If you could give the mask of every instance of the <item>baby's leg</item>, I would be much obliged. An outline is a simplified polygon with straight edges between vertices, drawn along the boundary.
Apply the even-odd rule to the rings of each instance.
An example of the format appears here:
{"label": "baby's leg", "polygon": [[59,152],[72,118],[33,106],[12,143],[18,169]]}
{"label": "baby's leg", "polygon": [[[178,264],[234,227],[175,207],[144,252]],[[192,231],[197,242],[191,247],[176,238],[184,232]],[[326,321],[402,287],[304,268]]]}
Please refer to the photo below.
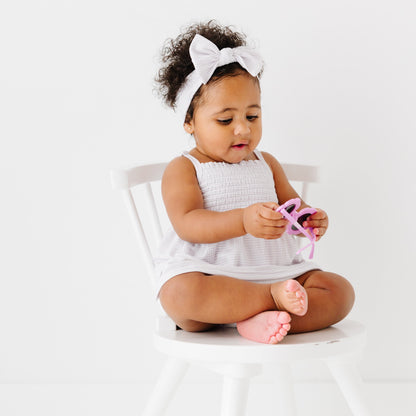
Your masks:
{"label": "baby's leg", "polygon": [[265,311],[237,324],[237,328],[240,335],[253,341],[270,344],[275,344],[281,341],[290,329],[290,323],[291,317],[287,312],[271,311]]}
{"label": "baby's leg", "polygon": [[352,308],[355,299],[354,290],[350,283],[344,278],[336,274],[327,272],[320,270],[315,270],[308,272],[296,279],[306,290],[308,297],[308,312],[303,316],[298,316],[292,315],[291,328],[290,332],[295,333],[312,331],[325,328],[336,323],[345,318]]}
{"label": "baby's leg", "polygon": [[271,293],[271,288],[269,284],[260,284],[218,275],[207,275],[197,272],[192,272],[175,276],[164,284],[160,291],[159,297],[163,307],[170,317],[183,329],[191,331],[198,331],[209,329],[214,324],[223,324],[239,322],[265,311],[276,310],[276,305]]}

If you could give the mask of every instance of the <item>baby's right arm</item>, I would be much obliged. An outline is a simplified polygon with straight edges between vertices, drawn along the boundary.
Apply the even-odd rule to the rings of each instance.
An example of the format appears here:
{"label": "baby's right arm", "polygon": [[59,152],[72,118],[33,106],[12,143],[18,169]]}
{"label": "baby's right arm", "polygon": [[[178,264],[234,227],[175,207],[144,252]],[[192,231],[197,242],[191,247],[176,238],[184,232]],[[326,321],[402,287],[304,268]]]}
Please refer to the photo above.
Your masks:
{"label": "baby's right arm", "polygon": [[260,238],[279,238],[286,228],[287,222],[281,215],[273,210],[278,204],[272,202],[255,204],[243,209],[235,209],[223,212],[212,211],[204,209],[203,197],[197,179],[195,170],[191,161],[183,156],[175,159],[167,166],[162,179],[162,194],[168,215],[173,227],[181,239],[194,243],[213,243],[241,236],[248,233]]}

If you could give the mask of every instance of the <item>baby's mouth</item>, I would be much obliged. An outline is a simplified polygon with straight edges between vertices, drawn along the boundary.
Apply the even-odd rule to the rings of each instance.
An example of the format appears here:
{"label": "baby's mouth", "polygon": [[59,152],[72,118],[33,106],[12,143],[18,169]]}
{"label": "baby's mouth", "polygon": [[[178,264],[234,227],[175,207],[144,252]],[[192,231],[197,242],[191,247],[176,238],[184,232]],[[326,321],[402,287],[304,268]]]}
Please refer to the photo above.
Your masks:
{"label": "baby's mouth", "polygon": [[246,146],[247,146],[247,144],[241,143],[239,144],[233,145],[232,148],[242,149],[243,148]]}

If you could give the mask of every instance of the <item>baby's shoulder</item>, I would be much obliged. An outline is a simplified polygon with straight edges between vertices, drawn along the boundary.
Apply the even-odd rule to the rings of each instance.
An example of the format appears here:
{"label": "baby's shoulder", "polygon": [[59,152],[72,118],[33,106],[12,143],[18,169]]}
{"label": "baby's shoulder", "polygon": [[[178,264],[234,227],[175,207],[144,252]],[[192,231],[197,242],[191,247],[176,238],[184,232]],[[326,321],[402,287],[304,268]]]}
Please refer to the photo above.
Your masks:
{"label": "baby's shoulder", "polygon": [[277,159],[271,154],[267,152],[263,151],[260,152],[266,162],[272,169],[276,166],[278,166],[280,165]]}
{"label": "baby's shoulder", "polygon": [[184,155],[180,155],[171,160],[168,164],[166,169],[174,169],[172,170],[179,169],[186,169],[193,168],[193,164],[191,160],[185,156]]}
{"label": "baby's shoulder", "polygon": [[169,178],[174,178],[191,176],[195,176],[195,169],[192,162],[186,157],[182,155],[174,158],[170,161],[165,169],[163,176],[163,180],[167,180]]}

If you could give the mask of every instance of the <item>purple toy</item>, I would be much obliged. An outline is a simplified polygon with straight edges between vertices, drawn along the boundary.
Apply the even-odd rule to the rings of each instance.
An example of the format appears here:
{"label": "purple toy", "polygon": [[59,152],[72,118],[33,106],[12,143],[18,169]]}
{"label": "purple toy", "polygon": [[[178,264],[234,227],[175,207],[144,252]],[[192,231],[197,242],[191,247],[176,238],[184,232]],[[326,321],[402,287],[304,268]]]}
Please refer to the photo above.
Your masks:
{"label": "purple toy", "polygon": [[288,234],[295,235],[302,233],[311,241],[308,245],[298,250],[296,254],[300,253],[303,250],[312,245],[309,257],[310,260],[313,256],[314,252],[314,248],[316,240],[316,236],[313,232],[313,228],[308,227],[307,231],[302,225],[307,219],[311,215],[315,214],[317,210],[313,208],[305,208],[299,211],[297,211],[301,205],[301,202],[299,198],[295,198],[289,200],[282,205],[277,208],[276,211],[281,213],[290,223],[288,225],[286,230]]}

